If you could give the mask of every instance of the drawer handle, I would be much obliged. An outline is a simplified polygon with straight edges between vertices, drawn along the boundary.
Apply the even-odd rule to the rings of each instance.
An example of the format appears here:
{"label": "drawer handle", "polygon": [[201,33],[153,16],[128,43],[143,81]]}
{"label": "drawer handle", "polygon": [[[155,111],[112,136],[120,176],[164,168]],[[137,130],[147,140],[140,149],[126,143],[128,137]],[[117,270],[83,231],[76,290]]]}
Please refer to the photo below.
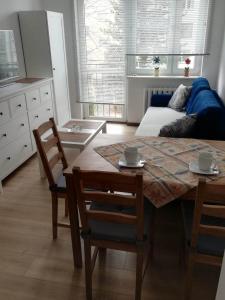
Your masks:
{"label": "drawer handle", "polygon": [[21,123],[22,128],[24,126],[26,125],[23,123]]}
{"label": "drawer handle", "polygon": [[39,118],[39,116],[37,115],[35,115],[35,118]]}
{"label": "drawer handle", "polygon": [[3,112],[0,112],[0,115],[3,116]]}
{"label": "drawer handle", "polygon": [[29,146],[25,144],[24,147],[27,148]]}
{"label": "drawer handle", "polygon": [[17,107],[22,107],[22,105],[20,104],[18,104]]}
{"label": "drawer handle", "polygon": [[4,137],[7,137],[7,134],[5,133],[1,135]]}
{"label": "drawer handle", "polygon": [[47,108],[47,111],[51,111],[51,109],[49,108]]}
{"label": "drawer handle", "polygon": [[11,159],[10,155],[8,158],[7,156],[7,160],[11,160]]}
{"label": "drawer handle", "polygon": [[47,92],[44,94],[48,95],[50,93]]}
{"label": "drawer handle", "polygon": [[34,100],[34,101],[38,99],[35,97],[31,99]]}

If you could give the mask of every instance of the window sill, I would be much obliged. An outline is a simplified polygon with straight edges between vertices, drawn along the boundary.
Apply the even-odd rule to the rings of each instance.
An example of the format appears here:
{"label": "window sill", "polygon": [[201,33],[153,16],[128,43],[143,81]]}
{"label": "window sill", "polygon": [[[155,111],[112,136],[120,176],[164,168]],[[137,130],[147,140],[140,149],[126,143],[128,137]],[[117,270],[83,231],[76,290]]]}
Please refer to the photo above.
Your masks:
{"label": "window sill", "polygon": [[188,79],[186,80],[190,79],[194,79],[199,77],[201,76],[191,76],[187,77],[183,76],[172,76],[174,75],[166,76],[164,75],[160,76],[144,75],[127,75],[126,77],[128,78],[147,79],[147,78],[152,79]]}

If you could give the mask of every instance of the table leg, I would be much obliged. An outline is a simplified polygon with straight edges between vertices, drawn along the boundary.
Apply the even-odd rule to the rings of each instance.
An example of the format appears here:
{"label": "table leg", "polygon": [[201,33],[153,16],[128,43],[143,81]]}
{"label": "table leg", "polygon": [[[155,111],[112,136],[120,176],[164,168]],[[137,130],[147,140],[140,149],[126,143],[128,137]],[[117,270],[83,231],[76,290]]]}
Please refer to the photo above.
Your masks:
{"label": "table leg", "polygon": [[46,176],[43,165],[41,159],[40,155],[38,150],[37,149],[37,153],[39,168],[40,176],[43,180],[44,179],[46,178]]}
{"label": "table leg", "polygon": [[107,133],[107,124],[105,123],[104,127],[102,129],[102,133]]}
{"label": "table leg", "polygon": [[0,194],[3,194],[3,190],[2,183],[0,180]]}
{"label": "table leg", "polygon": [[81,242],[80,238],[79,221],[78,210],[75,192],[75,188],[73,183],[73,179],[72,175],[67,175],[66,177],[67,195],[69,211],[70,222],[71,230],[72,250],[73,252],[74,265],[75,269],[76,267],[81,268],[82,266],[82,261]]}

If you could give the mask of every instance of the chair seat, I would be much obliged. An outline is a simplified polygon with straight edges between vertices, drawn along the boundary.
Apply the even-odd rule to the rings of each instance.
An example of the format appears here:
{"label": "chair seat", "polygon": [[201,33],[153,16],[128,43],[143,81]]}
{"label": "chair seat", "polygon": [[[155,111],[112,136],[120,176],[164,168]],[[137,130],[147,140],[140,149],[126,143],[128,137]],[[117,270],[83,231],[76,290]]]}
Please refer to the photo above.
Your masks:
{"label": "chair seat", "polygon": [[[135,243],[137,239],[136,238],[136,232],[135,225],[107,222],[91,220],[89,224],[91,231],[91,238],[101,240],[109,240],[118,242]],[[134,214],[134,210],[132,206],[132,208],[125,208],[121,206],[110,205],[104,204],[100,204],[93,201],[90,208],[92,210],[108,211],[112,212],[128,214]],[[148,236],[150,227],[150,221],[152,217],[153,209],[154,209],[150,202],[146,198],[144,209],[144,232],[145,238]]]}
{"label": "chair seat", "polygon": [[[210,255],[219,256],[223,256],[225,247],[225,240],[222,238],[206,235],[200,235],[198,240],[197,251],[200,253]],[[194,213],[194,205],[192,202],[188,201],[183,201],[181,206],[182,208],[182,212],[184,224],[185,235],[189,246],[190,246],[192,233],[192,228]],[[201,222],[201,223],[206,225],[223,226],[225,227],[225,220],[223,219],[207,216],[203,216]]]}
{"label": "chair seat", "polygon": [[56,182],[57,186],[55,187],[50,187],[50,190],[56,192],[60,192],[64,193],[66,190],[66,180],[64,175],[63,174],[62,172],[56,180]]}

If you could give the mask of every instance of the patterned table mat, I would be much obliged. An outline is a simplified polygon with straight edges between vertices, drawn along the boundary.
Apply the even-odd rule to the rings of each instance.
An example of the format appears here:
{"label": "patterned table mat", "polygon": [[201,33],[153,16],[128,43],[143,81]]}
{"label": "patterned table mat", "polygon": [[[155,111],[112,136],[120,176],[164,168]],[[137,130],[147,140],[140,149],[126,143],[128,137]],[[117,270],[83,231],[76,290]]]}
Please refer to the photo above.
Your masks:
{"label": "patterned table mat", "polygon": [[[114,166],[122,172],[127,173],[143,172],[143,186],[144,194],[156,207],[160,207],[180,197],[193,188],[197,186],[199,178],[203,176],[189,172],[189,162],[197,159],[200,151],[211,152],[216,161],[220,171],[219,175],[215,176],[207,176],[207,180],[211,181],[225,176],[225,151],[216,148],[203,141],[194,139],[178,139],[158,137],[146,137],[142,138],[137,138],[131,141],[125,143],[121,143],[105,146],[95,148],[95,151]],[[138,151],[146,162],[142,169],[135,169],[121,168],[118,166],[118,162],[124,152],[125,147],[138,147]]]}

